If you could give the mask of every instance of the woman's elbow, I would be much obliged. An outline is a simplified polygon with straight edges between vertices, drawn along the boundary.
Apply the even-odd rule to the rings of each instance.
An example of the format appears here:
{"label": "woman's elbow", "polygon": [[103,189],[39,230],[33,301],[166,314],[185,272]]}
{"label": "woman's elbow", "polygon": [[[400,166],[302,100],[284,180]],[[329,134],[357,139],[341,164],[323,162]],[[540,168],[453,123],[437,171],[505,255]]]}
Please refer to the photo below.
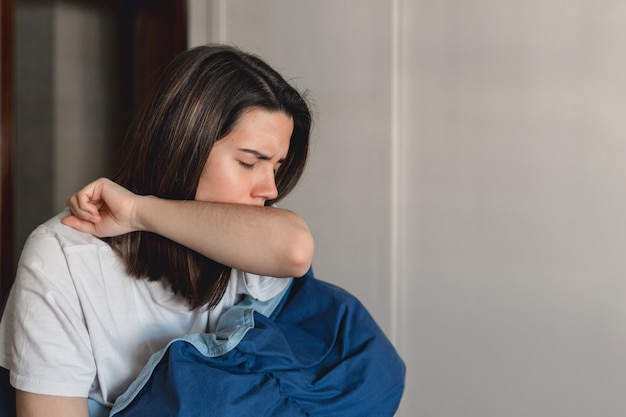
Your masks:
{"label": "woman's elbow", "polygon": [[287,245],[288,251],[286,255],[285,264],[289,266],[287,276],[299,277],[304,276],[311,266],[313,260],[314,250],[314,241],[311,233],[306,229],[291,238],[289,244]]}

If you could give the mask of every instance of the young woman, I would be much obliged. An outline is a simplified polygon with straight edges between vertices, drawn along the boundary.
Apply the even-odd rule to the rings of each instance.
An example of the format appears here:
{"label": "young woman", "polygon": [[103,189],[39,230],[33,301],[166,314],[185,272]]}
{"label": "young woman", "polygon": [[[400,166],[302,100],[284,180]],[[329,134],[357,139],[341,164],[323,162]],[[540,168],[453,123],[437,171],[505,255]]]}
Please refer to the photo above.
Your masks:
{"label": "young woman", "polygon": [[[89,202],[73,197],[78,215],[83,207],[96,219],[92,229],[77,217],[66,218],[64,222],[101,237],[123,235],[102,241],[60,223],[69,213],[60,214],[34,231],[25,245],[13,289],[0,325],[0,365],[10,370],[12,385],[16,388],[18,413],[22,416],[87,416],[87,397],[109,406],[127,388],[151,354],[161,349],[171,339],[187,333],[206,331],[218,313],[236,300],[222,297],[230,286],[264,299],[273,297],[285,288],[289,281],[275,278],[303,275],[310,266],[314,244],[306,223],[297,214],[270,207],[292,190],[301,175],[306,160],[311,119],[308,107],[301,95],[262,60],[224,45],[191,49],[170,63],[153,95],[132,126],[121,154],[125,157],[115,180],[130,192],[106,180],[95,181],[87,191],[99,212]],[[129,210],[117,210],[115,196],[131,192],[143,196],[124,200]],[[128,229],[118,214],[128,215]],[[202,233],[188,233],[191,228]]]}
{"label": "young woman", "polygon": [[[114,180],[98,179],[68,199],[69,209],[34,230],[24,247],[15,282],[0,324],[0,366],[9,370],[19,416],[92,416],[115,405],[114,415],[200,415],[209,407],[217,415],[244,414],[281,416],[318,415],[393,415],[403,389],[404,367],[392,346],[355,298],[314,278],[293,280],[309,271],[315,245],[306,223],[296,214],[273,206],[293,189],[304,170],[312,118],[303,96],[259,58],[228,46],[206,46],[185,51],[169,65],[150,100],[131,127],[123,150],[124,160]],[[174,376],[182,364],[193,364],[193,380],[181,384]],[[178,340],[189,336],[195,353],[186,356],[190,348],[171,350]],[[198,396],[196,383],[206,389]],[[229,393],[238,399],[227,401]],[[164,398],[176,399],[162,404]]]}

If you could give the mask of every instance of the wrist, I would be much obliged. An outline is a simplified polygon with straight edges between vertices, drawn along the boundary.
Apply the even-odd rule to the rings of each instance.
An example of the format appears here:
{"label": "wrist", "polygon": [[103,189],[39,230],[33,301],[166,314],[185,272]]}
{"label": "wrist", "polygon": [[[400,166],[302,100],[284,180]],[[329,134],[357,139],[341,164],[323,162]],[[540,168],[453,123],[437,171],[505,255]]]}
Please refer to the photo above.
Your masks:
{"label": "wrist", "polygon": [[150,196],[136,195],[131,207],[130,216],[130,226],[135,231],[150,231],[150,220],[149,215],[151,211],[150,208],[151,202],[158,200],[155,196]]}

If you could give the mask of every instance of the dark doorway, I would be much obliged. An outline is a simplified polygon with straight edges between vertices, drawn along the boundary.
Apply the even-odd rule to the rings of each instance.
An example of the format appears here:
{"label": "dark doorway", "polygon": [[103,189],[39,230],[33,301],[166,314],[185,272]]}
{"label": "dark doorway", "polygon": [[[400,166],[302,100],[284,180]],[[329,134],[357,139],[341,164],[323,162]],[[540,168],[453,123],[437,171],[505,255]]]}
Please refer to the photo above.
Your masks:
{"label": "dark doorway", "polygon": [[[0,298],[4,300],[13,281],[17,259],[27,235],[39,224],[55,214],[59,206],[59,183],[64,183],[57,155],[72,147],[69,136],[59,131],[59,127],[72,129],[71,118],[59,119],[59,113],[64,111],[78,118],[87,137],[91,131],[99,134],[98,144],[82,143],[84,149],[95,148],[107,150],[90,154],[101,159],[97,165],[96,175],[111,175],[115,168],[117,148],[134,113],[158,76],[165,63],[187,47],[186,0],[2,0],[2,143],[1,166],[2,170],[1,279]],[[67,108],[77,107],[82,112],[81,103],[71,102],[75,98],[91,104],[101,96],[104,103],[94,103],[92,113],[98,113],[97,122],[90,126],[90,119],[77,116]],[[80,48],[69,49],[64,42],[68,40],[85,49],[85,55],[76,55]],[[83,61],[92,66],[84,69],[78,68]],[[68,95],[63,87],[72,86],[73,93]],[[58,50],[71,51],[60,57]],[[76,71],[81,77],[71,78]]]}

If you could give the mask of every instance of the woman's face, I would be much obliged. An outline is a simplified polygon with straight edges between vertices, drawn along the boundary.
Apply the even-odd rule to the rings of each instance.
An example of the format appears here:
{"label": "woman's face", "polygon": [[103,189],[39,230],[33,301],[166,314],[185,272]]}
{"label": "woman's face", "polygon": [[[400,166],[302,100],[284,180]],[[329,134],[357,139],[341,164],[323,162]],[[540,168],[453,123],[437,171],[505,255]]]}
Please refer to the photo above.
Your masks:
{"label": "woman's face", "polygon": [[244,113],[231,132],[214,145],[204,166],[196,192],[195,199],[202,201],[256,205],[263,206],[266,200],[276,199],[278,193],[275,181],[275,173],[287,155],[293,128],[293,121],[291,117],[282,112],[253,108]]}

